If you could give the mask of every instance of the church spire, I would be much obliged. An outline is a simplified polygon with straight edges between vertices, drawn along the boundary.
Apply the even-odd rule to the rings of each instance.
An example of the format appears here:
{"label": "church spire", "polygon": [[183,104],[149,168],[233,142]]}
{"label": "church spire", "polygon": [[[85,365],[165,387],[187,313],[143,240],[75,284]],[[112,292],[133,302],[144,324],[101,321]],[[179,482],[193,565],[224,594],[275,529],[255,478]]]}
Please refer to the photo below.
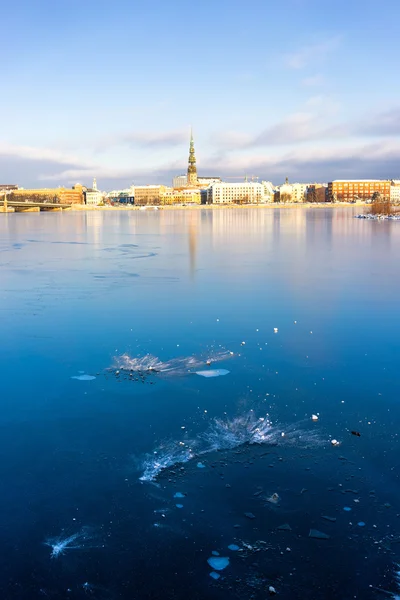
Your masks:
{"label": "church spire", "polygon": [[189,152],[187,179],[188,185],[197,185],[197,176],[196,159],[194,146],[193,133],[191,129],[190,147]]}

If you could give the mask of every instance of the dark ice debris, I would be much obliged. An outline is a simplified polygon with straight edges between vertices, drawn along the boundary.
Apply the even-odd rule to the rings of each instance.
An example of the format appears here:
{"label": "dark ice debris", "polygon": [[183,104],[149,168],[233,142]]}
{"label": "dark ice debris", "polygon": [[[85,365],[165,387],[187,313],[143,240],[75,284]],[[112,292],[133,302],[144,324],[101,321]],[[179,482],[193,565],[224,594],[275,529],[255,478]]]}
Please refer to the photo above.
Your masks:
{"label": "dark ice debris", "polygon": [[256,518],[254,514],[250,512],[245,512],[244,515],[249,519],[254,519]]}
{"label": "dark ice debris", "polygon": [[292,530],[289,524],[285,523],[277,527],[277,530],[282,531],[292,531]]}
{"label": "dark ice debris", "polygon": [[353,435],[359,437],[362,435],[357,431],[352,430],[351,433]]}
{"label": "dark ice debris", "polygon": [[310,529],[309,536],[310,538],[319,539],[329,539],[330,537],[330,536],[326,534],[315,529]]}
{"label": "dark ice debris", "polygon": [[322,517],[323,519],[328,521],[331,522],[336,522],[336,517],[329,517],[331,516],[322,515]]}

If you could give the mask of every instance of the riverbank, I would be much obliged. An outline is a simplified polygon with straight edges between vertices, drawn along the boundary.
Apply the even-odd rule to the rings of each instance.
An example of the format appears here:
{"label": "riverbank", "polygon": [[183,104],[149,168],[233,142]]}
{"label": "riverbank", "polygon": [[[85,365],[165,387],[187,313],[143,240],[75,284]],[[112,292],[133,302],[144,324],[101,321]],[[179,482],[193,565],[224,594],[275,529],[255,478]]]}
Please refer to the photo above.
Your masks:
{"label": "riverbank", "polygon": [[245,204],[241,205],[235,204],[218,204],[196,205],[174,205],[152,206],[136,206],[132,205],[124,206],[101,206],[73,205],[67,210],[80,211],[136,211],[140,210],[144,211],[149,210],[203,210],[250,209],[285,209],[324,208],[358,208],[368,206],[364,203],[287,203],[283,204],[273,203],[266,203],[264,204]]}

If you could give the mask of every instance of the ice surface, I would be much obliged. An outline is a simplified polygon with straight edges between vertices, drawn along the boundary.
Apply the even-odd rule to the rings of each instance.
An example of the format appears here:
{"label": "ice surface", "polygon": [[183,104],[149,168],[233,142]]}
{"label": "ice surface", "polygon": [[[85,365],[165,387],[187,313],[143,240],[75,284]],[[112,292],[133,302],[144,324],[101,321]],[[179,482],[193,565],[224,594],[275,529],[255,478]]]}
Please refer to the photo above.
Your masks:
{"label": "ice surface", "polygon": [[229,561],[230,561],[229,557],[212,557],[207,560],[208,563],[214,570],[219,571],[224,569],[229,565]]}
{"label": "ice surface", "polygon": [[196,374],[203,377],[207,378],[211,378],[215,377],[224,376],[230,373],[230,371],[225,369],[215,369],[213,370],[196,371]]}

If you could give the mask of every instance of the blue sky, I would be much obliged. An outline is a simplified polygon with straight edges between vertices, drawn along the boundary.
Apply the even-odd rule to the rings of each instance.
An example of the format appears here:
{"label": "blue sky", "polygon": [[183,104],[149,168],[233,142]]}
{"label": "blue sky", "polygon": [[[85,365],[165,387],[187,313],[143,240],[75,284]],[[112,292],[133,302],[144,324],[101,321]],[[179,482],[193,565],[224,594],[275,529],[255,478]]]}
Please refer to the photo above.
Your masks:
{"label": "blue sky", "polygon": [[400,178],[400,40],[398,29],[400,6],[397,0],[279,0],[218,1],[102,0],[16,0],[3,7],[0,52],[3,79],[0,118],[0,183],[15,183],[27,187],[69,186],[78,181],[87,185],[96,176],[100,187],[106,190],[135,183],[170,183],[171,177],[186,170],[190,125],[194,131],[199,174],[225,177],[252,174],[279,184],[287,176],[294,181],[327,181],[339,177]]}

